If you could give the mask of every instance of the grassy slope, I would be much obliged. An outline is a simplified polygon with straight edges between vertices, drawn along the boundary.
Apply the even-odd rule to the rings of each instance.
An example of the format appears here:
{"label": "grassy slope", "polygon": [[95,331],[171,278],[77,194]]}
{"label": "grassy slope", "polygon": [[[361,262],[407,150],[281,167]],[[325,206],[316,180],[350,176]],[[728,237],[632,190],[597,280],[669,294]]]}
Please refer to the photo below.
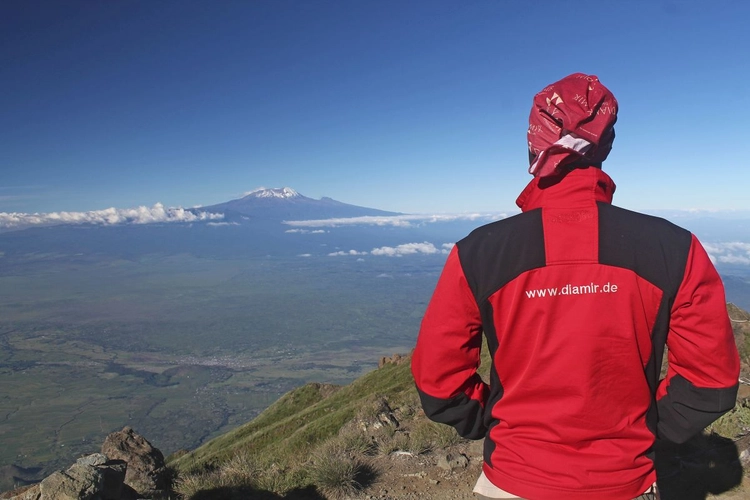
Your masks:
{"label": "grassy slope", "polygon": [[414,388],[408,362],[400,365],[389,364],[358,379],[349,385],[336,389],[318,384],[307,384],[286,394],[254,420],[208,442],[195,450],[170,461],[170,465],[179,471],[186,472],[221,464],[239,452],[249,450],[252,454],[278,457],[280,462],[291,462],[296,457],[304,456],[320,443],[332,437],[364,407],[379,395],[387,395],[391,402],[414,397]]}

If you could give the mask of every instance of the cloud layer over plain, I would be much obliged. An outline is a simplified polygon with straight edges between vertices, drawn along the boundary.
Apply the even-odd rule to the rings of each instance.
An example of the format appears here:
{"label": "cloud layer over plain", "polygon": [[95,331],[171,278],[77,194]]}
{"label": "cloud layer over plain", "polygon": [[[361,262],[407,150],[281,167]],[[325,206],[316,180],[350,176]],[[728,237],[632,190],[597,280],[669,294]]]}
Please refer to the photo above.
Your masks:
{"label": "cloud layer over plain", "polygon": [[724,242],[722,243],[705,243],[704,247],[712,261],[716,264],[721,264],[750,265],[750,243],[742,242]]}
{"label": "cloud layer over plain", "polygon": [[314,220],[288,221],[284,221],[285,224],[295,227],[334,227],[360,225],[406,227],[412,227],[429,223],[463,221],[479,221],[490,222],[506,218],[509,215],[505,213],[473,213],[469,214],[438,214],[428,215],[424,214],[389,216],[366,216],[346,218],[337,218]]}
{"label": "cloud layer over plain", "polygon": [[225,215],[205,212],[196,213],[179,207],[164,207],[160,202],[151,207],[141,206],[136,208],[124,209],[110,208],[101,210],[82,212],[59,212],[26,214],[28,213],[12,213],[0,212],[0,228],[7,229],[19,229],[34,226],[46,226],[64,224],[90,224],[101,225],[134,224],[168,223],[173,222],[191,222],[223,219]]}
{"label": "cloud layer over plain", "polygon": [[407,255],[411,255],[422,254],[426,255],[435,254],[448,254],[454,243],[445,243],[439,248],[430,242],[410,243],[402,244],[394,247],[386,246],[375,248],[368,252],[355,250],[331,252],[327,255],[332,257],[343,256],[360,256],[369,254],[376,256],[399,257]]}

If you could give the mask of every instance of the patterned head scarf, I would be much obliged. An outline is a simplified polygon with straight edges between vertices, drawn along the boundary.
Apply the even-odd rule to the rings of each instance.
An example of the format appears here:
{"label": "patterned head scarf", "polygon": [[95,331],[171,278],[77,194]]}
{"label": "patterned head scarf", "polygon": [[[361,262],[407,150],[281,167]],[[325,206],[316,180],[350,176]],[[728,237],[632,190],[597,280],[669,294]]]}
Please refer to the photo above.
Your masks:
{"label": "patterned head scarf", "polygon": [[529,150],[535,158],[529,168],[529,174],[542,177],[554,174],[561,167],[581,159],[586,159],[594,163],[601,163],[610,152],[615,135],[614,126],[617,118],[618,104],[613,94],[593,75],[575,73],[542,89],[534,98],[529,120],[528,137]]}

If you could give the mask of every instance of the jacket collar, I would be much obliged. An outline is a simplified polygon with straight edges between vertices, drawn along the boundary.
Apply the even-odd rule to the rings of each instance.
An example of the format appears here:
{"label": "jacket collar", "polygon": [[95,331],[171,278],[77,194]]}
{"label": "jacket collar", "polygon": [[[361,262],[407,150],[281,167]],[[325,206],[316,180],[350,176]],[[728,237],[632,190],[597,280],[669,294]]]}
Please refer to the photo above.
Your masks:
{"label": "jacket collar", "polygon": [[616,188],[615,184],[609,176],[600,169],[595,167],[572,170],[562,177],[536,177],[529,183],[516,200],[516,204],[521,208],[523,212],[543,207],[564,208],[572,208],[590,206],[599,201],[611,203]]}

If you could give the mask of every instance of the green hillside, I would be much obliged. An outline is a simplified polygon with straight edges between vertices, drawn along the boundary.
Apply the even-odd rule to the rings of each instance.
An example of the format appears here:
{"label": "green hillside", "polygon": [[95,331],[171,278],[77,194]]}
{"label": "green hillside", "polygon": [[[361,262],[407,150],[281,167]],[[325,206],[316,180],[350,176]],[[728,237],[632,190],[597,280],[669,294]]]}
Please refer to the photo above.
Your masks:
{"label": "green hillside", "polygon": [[[291,498],[336,498],[353,493],[376,476],[377,461],[395,452],[415,456],[468,441],[461,439],[452,428],[429,421],[423,414],[410,370],[410,357],[402,357],[394,362],[390,362],[343,387],[311,383],[289,392],[252,421],[210,441],[191,452],[176,453],[167,461],[179,477],[176,490],[187,499],[220,499],[241,498],[252,493],[256,499],[259,492],[292,493]],[[314,491],[313,496],[294,496],[294,491]]]}
{"label": "green hillside", "polygon": [[208,442],[195,450],[172,460],[171,465],[180,471],[193,471],[218,465],[242,451],[250,451],[254,454],[280,457],[282,461],[295,461],[296,457],[303,456],[321,442],[336,435],[343,426],[369,407],[375,407],[379,397],[386,397],[391,407],[408,402],[414,404],[416,395],[408,363],[398,365],[388,364],[362,377],[344,387],[339,387],[310,383],[289,392],[252,421]]}

